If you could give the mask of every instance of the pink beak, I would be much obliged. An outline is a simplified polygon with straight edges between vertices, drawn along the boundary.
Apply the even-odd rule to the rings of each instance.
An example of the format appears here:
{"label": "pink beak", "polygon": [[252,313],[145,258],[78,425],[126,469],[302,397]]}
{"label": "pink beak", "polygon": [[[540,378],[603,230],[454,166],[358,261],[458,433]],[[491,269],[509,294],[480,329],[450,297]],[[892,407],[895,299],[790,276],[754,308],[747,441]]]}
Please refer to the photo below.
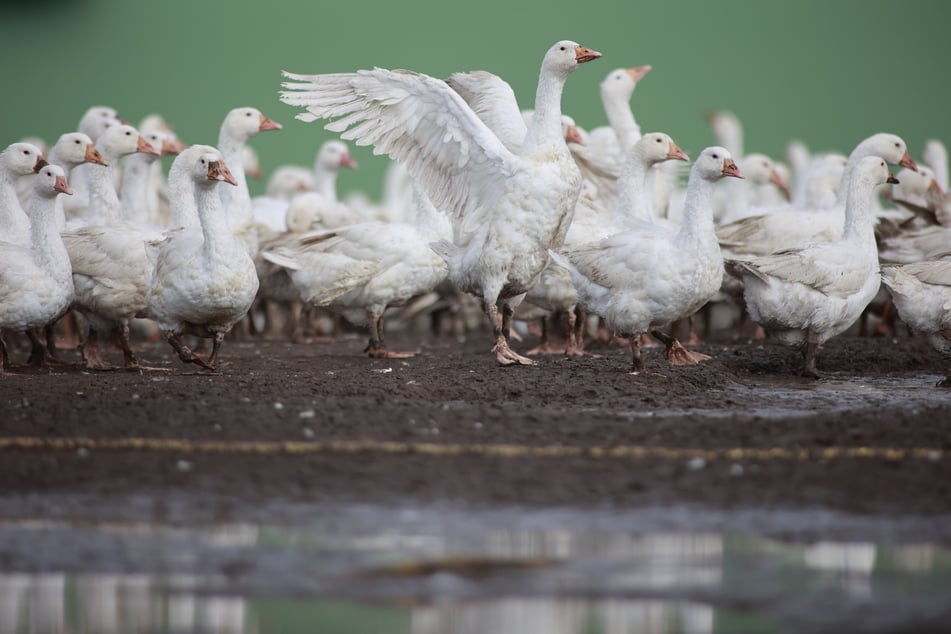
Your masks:
{"label": "pink beak", "polygon": [[575,143],[581,145],[585,145],[584,140],[580,132],[577,127],[573,125],[568,125],[566,131],[565,141],[569,143]]}
{"label": "pink beak", "polygon": [[138,139],[137,144],[136,152],[156,155],[157,156],[161,156],[161,152],[145,140],[145,138],[140,136]]}
{"label": "pink beak", "polygon": [[666,159],[689,161],[690,160],[688,155],[672,141],[671,141]]}
{"label": "pink beak", "polygon": [[68,195],[72,195],[72,191],[69,186],[64,176],[57,176],[55,180],[54,186],[54,190]]}
{"label": "pink beak", "polygon": [[259,128],[260,131],[274,130],[278,130],[282,129],[282,125],[271,119],[262,114],[261,116]]}
{"label": "pink beak", "polygon": [[209,163],[207,175],[208,179],[226,182],[237,187],[237,182],[230,171],[230,170],[223,161],[213,161]]}
{"label": "pink beak", "polygon": [[344,153],[341,157],[340,162],[340,167],[344,167],[352,169],[358,169],[359,165],[357,161],[348,153]]}
{"label": "pink beak", "polygon": [[732,159],[726,158],[723,162],[722,175],[731,177],[740,178],[744,178],[740,172],[739,168]]}
{"label": "pink beak", "polygon": [[648,65],[643,65],[632,68],[625,70],[631,78],[635,83],[638,82],[652,70],[652,66]]}
{"label": "pink beak", "polygon": [[906,150],[903,156],[898,165],[914,170],[912,171],[918,171],[918,168],[916,164],[910,156]]}

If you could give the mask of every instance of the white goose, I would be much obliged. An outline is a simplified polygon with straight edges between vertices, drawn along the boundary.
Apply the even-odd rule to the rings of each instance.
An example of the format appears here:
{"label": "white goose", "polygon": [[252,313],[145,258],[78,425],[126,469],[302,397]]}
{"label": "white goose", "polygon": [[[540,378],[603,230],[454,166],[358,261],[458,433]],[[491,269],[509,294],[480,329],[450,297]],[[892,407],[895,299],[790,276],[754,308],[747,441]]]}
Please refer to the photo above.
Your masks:
{"label": "white goose", "polygon": [[940,140],[934,139],[926,141],[925,146],[922,152],[922,161],[932,169],[939,184],[943,190],[948,191],[951,186],[949,182],[948,154],[946,146]]}
{"label": "white goose", "polygon": [[275,169],[268,180],[266,194],[252,198],[252,211],[254,219],[258,226],[259,234],[263,233],[268,235],[258,235],[262,242],[273,238],[287,230],[286,216],[289,204],[294,197],[314,189],[314,177],[310,169],[295,165],[284,165]]}
{"label": "white goose", "polygon": [[[49,152],[48,163],[62,167],[68,181],[73,169],[82,164],[87,163],[104,166],[108,165],[108,161],[100,153],[89,136],[80,132],[62,134]],[[65,229],[66,222],[65,211],[63,206],[62,197],[55,197],[57,227],[61,230]]]}
{"label": "white goose", "polygon": [[[41,168],[33,184],[33,192],[27,204],[31,222],[29,247],[0,241],[0,330],[27,331],[31,336],[33,351],[31,358],[37,365],[45,362],[45,348],[31,330],[55,321],[67,311],[72,300],[73,290],[69,258],[56,226],[55,199],[59,193],[71,194],[63,168],[53,165],[47,165]],[[8,358],[6,347],[0,336],[0,375]]]}
{"label": "white goose", "polygon": [[[249,310],[259,285],[254,263],[244,246],[229,228],[224,209],[217,190],[220,182],[237,185],[219,151],[211,146],[196,145],[182,152],[174,161],[169,180],[170,190],[194,192],[193,204],[196,208],[201,227],[173,231],[159,247],[152,286],[150,290],[147,315],[155,320],[166,339],[183,362],[196,364],[207,370],[215,371],[218,352],[226,334]],[[213,338],[213,350],[207,362],[202,360],[182,342],[181,337],[185,333]],[[191,186],[177,181],[187,177]]]}
{"label": "white goose", "polygon": [[752,153],[736,161],[746,180],[727,182],[718,190],[714,205],[714,217],[717,222],[724,224],[762,213],[764,196],[761,191],[764,188],[774,188],[779,190],[788,201],[790,192],[787,182],[780,174],[774,161],[769,157],[760,153]]}
{"label": "white goose", "polygon": [[569,270],[583,305],[590,311],[601,316],[617,334],[630,338],[634,373],[643,371],[640,349],[642,334],[648,332],[665,343],[667,357],[673,365],[695,364],[710,357],[685,350],[675,339],[658,330],[674,321],[689,316],[716,294],[722,281],[723,263],[713,229],[712,204],[714,184],[723,176],[742,177],[730,155],[724,148],[715,146],[703,150],[690,171],[683,222],[678,230],[643,222],[632,229],[590,244],[568,249],[562,255],[552,254],[557,262]]}
{"label": "white goose", "polygon": [[249,107],[231,109],[224,119],[219,132],[218,146],[224,161],[231,171],[236,187],[218,188],[224,207],[227,221],[232,230],[245,244],[250,254],[257,253],[258,242],[252,210],[252,205],[244,168],[244,149],[250,138],[263,131],[282,129],[282,125],[265,116],[257,109]]}
{"label": "white goose", "polygon": [[[125,122],[118,116],[116,109],[106,106],[95,106],[90,108],[83,114],[78,125],[77,131],[86,135],[94,142],[110,127],[120,125]],[[74,194],[61,201],[68,217],[78,214],[88,206],[88,190],[87,177],[96,170],[96,166],[78,166],[70,175],[70,183]]]}
{"label": "white goose", "polygon": [[881,133],[865,139],[850,154],[837,194],[836,204],[832,208],[821,210],[798,210],[752,217],[717,227],[717,235],[722,245],[735,253],[754,254],[766,254],[797,247],[817,241],[832,241],[841,237],[844,224],[846,195],[849,189],[848,181],[857,163],[870,156],[880,157],[889,163],[917,169],[916,165],[907,152],[905,142],[896,135]]}
{"label": "white goose", "polygon": [[124,124],[108,128],[99,138],[99,149],[110,165],[89,172],[90,205],[83,217],[87,222],[62,233],[72,266],[75,289],[75,308],[89,320],[89,334],[81,349],[87,368],[104,369],[111,367],[103,358],[99,349],[100,333],[115,331],[123,348],[125,368],[138,370],[140,366],[130,347],[128,322],[144,310],[152,272],[155,245],[161,238],[158,234],[122,218],[122,207],[115,189],[111,173],[121,157],[138,152],[159,154],[133,127]]}
{"label": "white goose", "polygon": [[314,191],[302,193],[294,197],[286,208],[285,223],[290,232],[301,232],[311,228],[333,229],[364,220],[353,207],[340,201],[337,194],[337,177],[341,169],[358,169],[358,164],[352,157],[346,144],[337,140],[331,140],[322,144],[315,158],[313,173]]}
{"label": "white goose", "polygon": [[281,99],[288,104],[305,107],[309,112],[298,115],[298,119],[340,118],[326,127],[403,163],[436,207],[463,219],[456,232],[456,245],[441,241],[434,247],[448,262],[450,280],[459,288],[482,298],[483,308],[493,328],[494,353],[500,365],[536,363],[512,351],[507,340],[512,313],[522,294],[532,286],[547,263],[549,246],[566,228],[581,188],[581,177],[565,143],[562,130],[561,97],[567,76],[581,64],[602,56],[572,41],[559,41],[546,52],[541,65],[533,120],[519,154],[511,153],[456,92],[444,82],[422,74],[380,69],[333,75],[284,75],[293,81],[286,83]]}
{"label": "white goose", "polygon": [[884,183],[898,183],[889,172],[885,161],[878,157],[865,157],[852,166],[846,194],[845,218],[841,238],[834,242],[824,242],[793,250],[731,262],[731,267],[743,280],[746,305],[751,318],[786,345],[801,346],[803,353],[803,375],[818,378],[816,359],[818,346],[850,327],[877,293],[880,285],[878,253],[874,233],[875,216],[873,206],[875,188]]}
{"label": "white goose", "polygon": [[[951,363],[951,260],[941,259],[913,263],[902,265],[884,265],[881,272],[882,280],[893,298],[900,318],[915,332],[923,336]],[[951,374],[937,384],[941,387],[951,387]]]}
{"label": "white goose", "polygon": [[28,143],[14,143],[4,149],[0,156],[0,229],[3,241],[24,246],[30,243],[31,237],[29,219],[22,207],[18,197],[16,183],[20,177],[36,173],[47,163],[38,147]]}
{"label": "white goose", "polygon": [[[401,305],[413,297],[432,291],[447,275],[446,263],[429,246],[431,241],[445,237],[450,231],[447,222],[425,198],[420,196],[415,224],[371,222],[350,225],[334,230],[304,235],[294,244],[263,255],[269,261],[285,267],[304,301],[310,305],[326,307],[343,314],[351,323],[368,325],[369,341],[365,351],[371,358],[403,358],[414,356],[416,352],[398,352],[387,349],[384,337],[383,315],[387,307]],[[444,223],[444,232],[438,231]]]}

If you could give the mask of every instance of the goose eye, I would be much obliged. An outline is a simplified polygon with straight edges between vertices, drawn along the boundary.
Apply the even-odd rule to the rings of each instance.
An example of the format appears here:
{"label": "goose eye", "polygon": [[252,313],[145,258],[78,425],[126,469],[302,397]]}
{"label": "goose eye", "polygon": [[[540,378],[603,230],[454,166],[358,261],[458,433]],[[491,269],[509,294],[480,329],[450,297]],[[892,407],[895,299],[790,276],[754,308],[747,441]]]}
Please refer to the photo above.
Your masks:
{"label": "goose eye", "polygon": [[719,155],[718,154],[714,154],[713,153],[712,158],[717,159],[719,159]]}
{"label": "goose eye", "polygon": [[75,144],[81,144],[81,141],[77,139],[77,140],[74,141]]}
{"label": "goose eye", "polygon": [[246,115],[248,117],[252,116],[252,113],[251,112],[247,112]]}
{"label": "goose eye", "polygon": [[203,166],[205,164],[205,160],[204,159],[200,159],[202,160],[200,161]]}
{"label": "goose eye", "polygon": [[657,138],[656,141],[657,143],[661,143],[663,141],[659,138]]}
{"label": "goose eye", "polygon": [[23,154],[26,155],[30,155],[30,151],[28,150],[23,150]]}
{"label": "goose eye", "polygon": [[897,142],[893,145],[897,148],[900,148],[900,143]]}
{"label": "goose eye", "polygon": [[561,51],[565,51],[566,49],[567,48],[563,46],[561,47],[560,48]]}
{"label": "goose eye", "polygon": [[131,132],[127,131],[125,133],[126,136],[131,136]]}

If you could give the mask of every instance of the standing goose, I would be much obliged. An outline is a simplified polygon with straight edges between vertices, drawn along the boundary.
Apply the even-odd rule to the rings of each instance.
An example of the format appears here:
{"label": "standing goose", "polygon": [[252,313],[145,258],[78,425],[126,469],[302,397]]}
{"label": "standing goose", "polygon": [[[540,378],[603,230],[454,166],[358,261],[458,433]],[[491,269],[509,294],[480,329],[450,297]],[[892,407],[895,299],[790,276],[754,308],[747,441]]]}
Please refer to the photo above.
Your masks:
{"label": "standing goose", "polygon": [[731,267],[743,280],[746,305],[751,318],[786,345],[801,346],[803,353],[802,375],[817,378],[816,358],[818,346],[851,326],[876,294],[880,285],[878,253],[874,233],[873,199],[876,187],[885,183],[898,183],[889,172],[885,161],[878,157],[864,157],[852,169],[846,194],[845,219],[841,238],[834,242],[823,242],[792,250],[732,262]]}
{"label": "standing goose", "polygon": [[[915,332],[926,337],[936,350],[937,350],[951,363],[951,260],[941,259],[898,265],[886,265],[881,268],[882,280],[890,292],[902,320]],[[938,387],[951,387],[951,374],[938,383]]]}
{"label": "standing goose", "polygon": [[287,73],[281,100],[308,110],[296,117],[305,121],[333,118],[326,127],[403,163],[435,206],[463,220],[456,229],[456,244],[437,242],[433,247],[448,263],[450,280],[460,289],[480,297],[493,331],[495,357],[501,365],[536,363],[512,350],[507,339],[513,310],[547,264],[550,245],[564,232],[580,192],[581,176],[565,143],[562,128],[561,98],[567,76],[582,64],[602,55],[567,39],[552,46],[543,57],[536,94],[534,117],[518,155],[508,150],[455,91],[444,82],[422,74],[381,69],[329,75],[300,75]]}
{"label": "standing goose", "polygon": [[[191,204],[196,207],[200,228],[188,227],[172,232],[159,247],[152,286],[150,290],[147,315],[156,321],[165,338],[184,362],[196,364],[207,370],[215,371],[218,352],[226,334],[248,311],[258,289],[258,279],[254,264],[244,245],[230,229],[217,187],[222,181],[234,186],[236,182],[218,150],[212,146],[195,145],[181,153],[175,160],[170,173],[169,188],[179,194],[182,201],[188,193],[195,193]],[[213,350],[207,362],[202,360],[181,341],[183,333],[213,338]],[[178,182],[185,178],[190,179],[188,184]]]}
{"label": "standing goose", "polygon": [[[118,115],[116,109],[106,106],[95,106],[88,109],[81,118],[76,131],[86,135],[94,142],[109,128],[125,123]],[[61,201],[68,217],[79,213],[88,206],[88,190],[87,179],[97,168],[93,166],[79,166],[69,175],[73,195]]]}
{"label": "standing goose", "polygon": [[0,154],[0,229],[3,241],[24,246],[29,244],[31,239],[30,222],[18,198],[16,183],[20,177],[36,173],[47,163],[38,147],[28,143],[13,143]]}
{"label": "standing goose", "polygon": [[[63,168],[66,180],[69,180],[73,170],[80,165],[87,163],[103,166],[109,165],[107,160],[100,153],[89,136],[80,132],[62,134],[50,151],[48,158],[49,163]],[[57,225],[60,230],[65,229],[66,220],[62,197],[55,197],[56,205],[56,217]]]}
{"label": "standing goose", "polygon": [[566,250],[563,255],[553,254],[557,262],[570,272],[582,303],[589,311],[604,317],[607,325],[620,335],[630,339],[632,351],[632,372],[639,373],[644,370],[640,352],[641,334],[648,332],[665,343],[667,359],[674,365],[695,364],[710,357],[685,350],[675,339],[658,330],[674,321],[689,316],[709,300],[721,287],[723,262],[714,232],[712,213],[713,185],[722,177],[743,177],[725,148],[713,146],[704,150],[693,165],[688,182],[683,222],[678,230],[642,221],[629,231],[617,234],[600,241]]}
{"label": "standing goose", "polygon": [[[0,241],[0,330],[29,331],[33,345],[32,359],[40,365],[45,361],[43,343],[32,333],[32,329],[42,327],[56,320],[67,311],[72,300],[73,292],[69,258],[56,226],[54,198],[60,193],[71,194],[62,167],[47,165],[41,168],[33,184],[33,192],[27,203],[31,224],[30,228],[31,240],[29,247]],[[0,375],[7,360],[6,346],[0,336]]]}
{"label": "standing goose", "polygon": [[99,138],[99,149],[108,162],[107,167],[97,166],[89,174],[89,207],[83,217],[84,223],[61,234],[71,260],[75,290],[75,309],[89,320],[89,334],[82,347],[83,358],[87,368],[106,369],[111,367],[103,358],[99,349],[99,334],[115,331],[123,350],[125,367],[130,370],[140,368],[129,341],[129,320],[135,317],[144,309],[152,272],[155,245],[161,236],[123,218],[121,204],[113,184],[112,172],[121,157],[138,152],[159,154],[133,127],[123,124],[109,128]]}

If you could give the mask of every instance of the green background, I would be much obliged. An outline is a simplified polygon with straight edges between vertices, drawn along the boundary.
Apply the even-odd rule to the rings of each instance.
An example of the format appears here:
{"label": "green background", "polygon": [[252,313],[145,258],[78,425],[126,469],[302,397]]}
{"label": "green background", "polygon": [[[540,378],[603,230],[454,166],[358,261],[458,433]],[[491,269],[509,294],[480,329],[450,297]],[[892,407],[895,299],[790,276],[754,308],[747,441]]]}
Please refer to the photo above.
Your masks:
{"label": "green background", "polygon": [[[31,134],[51,140],[74,127],[90,105],[111,105],[133,124],[154,111],[163,114],[186,142],[215,143],[221,119],[231,107],[251,105],[284,124],[284,131],[263,133],[252,141],[266,172],[283,163],[311,164],[318,145],[332,136],[319,125],[294,121],[295,110],[277,101],[281,69],[307,73],[350,71],[369,67],[408,68],[443,78],[454,71],[481,69],[495,72],[511,83],[523,107],[531,107],[540,58],[551,43],[564,37],[603,52],[604,58],[579,69],[568,81],[563,108],[587,129],[607,122],[598,97],[598,84],[611,69],[650,63],[654,68],[634,93],[633,108],[644,131],[667,131],[692,156],[714,140],[702,116],[712,109],[733,109],[745,123],[746,151],[763,151],[780,158],[789,139],[799,138],[815,150],[849,151],[859,140],[879,130],[899,133],[917,158],[925,138],[951,139],[951,94],[946,67],[951,60],[951,2],[944,0],[906,2],[860,1],[577,2],[522,3],[494,0],[475,2],[319,2],[172,0],[32,0],[0,3],[1,86],[0,141],[4,145]],[[384,160],[361,148],[356,154],[362,169],[341,176],[341,191],[360,189],[378,197]],[[264,187],[254,182],[253,194]]]}

